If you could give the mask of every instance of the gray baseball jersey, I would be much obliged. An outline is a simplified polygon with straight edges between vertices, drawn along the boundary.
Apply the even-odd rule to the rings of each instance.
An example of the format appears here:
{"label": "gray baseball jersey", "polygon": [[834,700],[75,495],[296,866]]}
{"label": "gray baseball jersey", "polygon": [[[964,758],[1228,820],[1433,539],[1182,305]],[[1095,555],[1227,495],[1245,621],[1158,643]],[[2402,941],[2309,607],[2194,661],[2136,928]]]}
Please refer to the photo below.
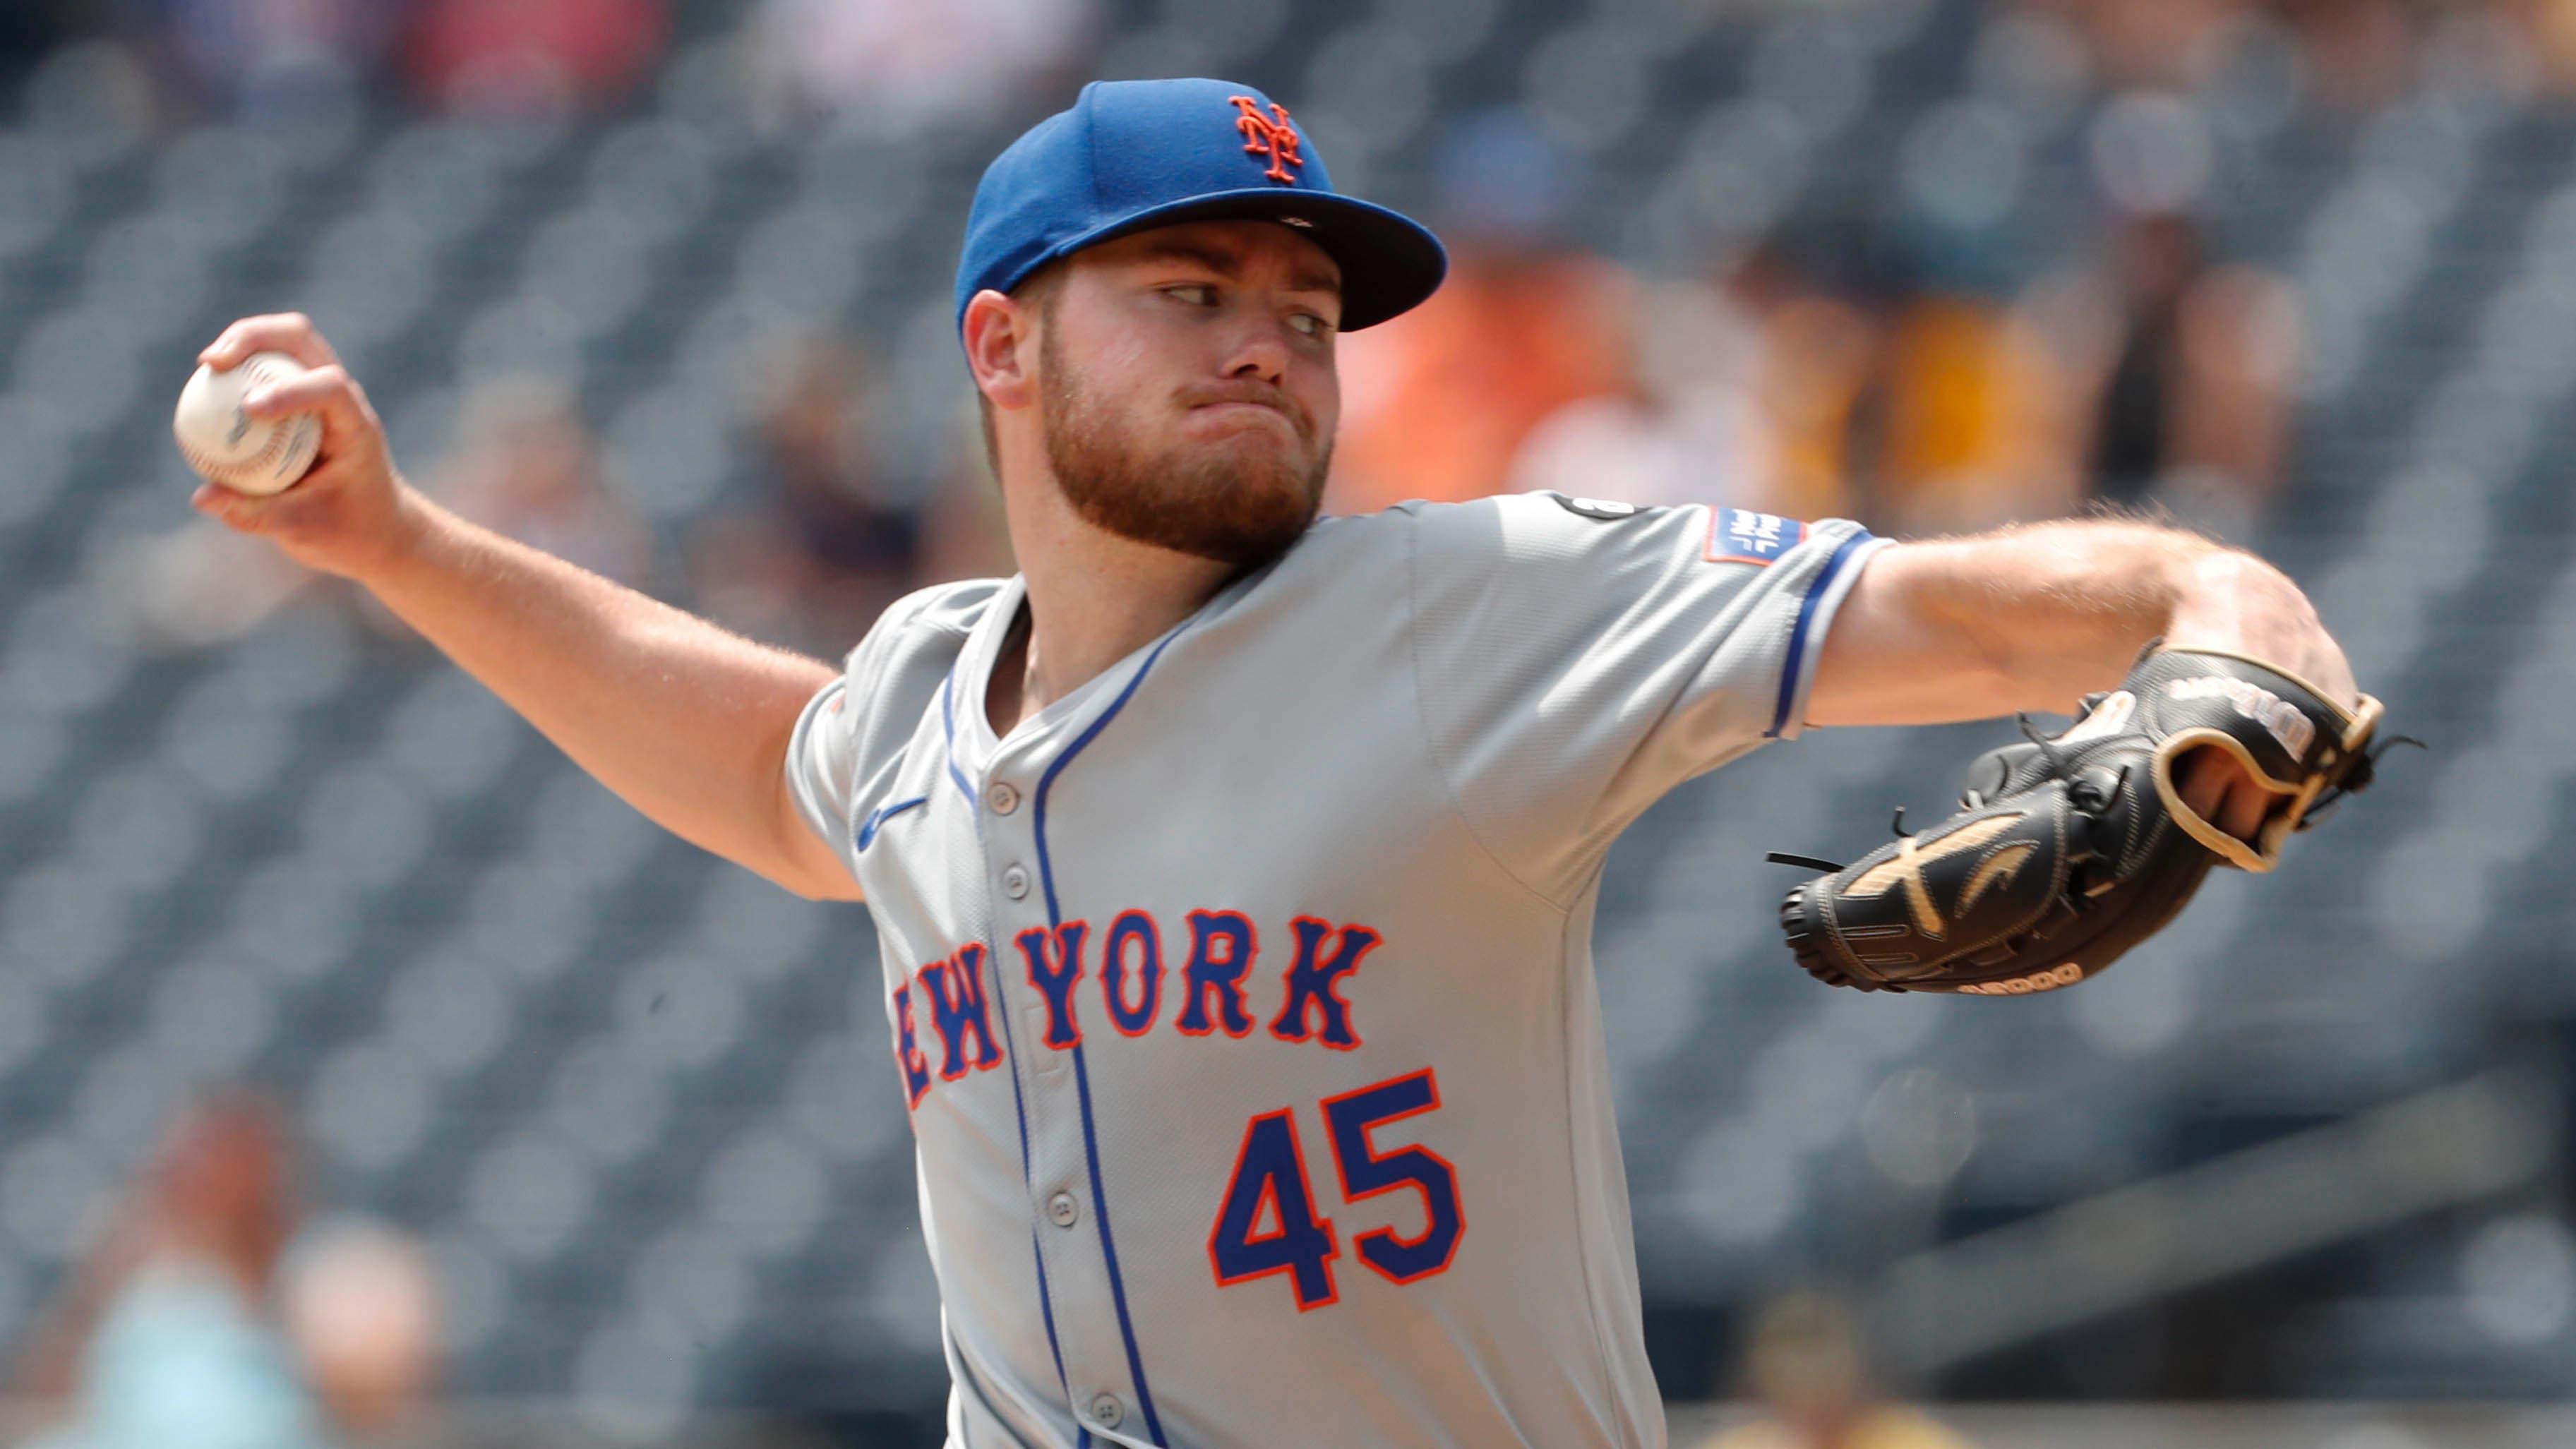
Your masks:
{"label": "gray baseball jersey", "polygon": [[935,587],[892,607],[799,720],[788,767],[797,802],[861,883],[880,930],[892,1050],[915,1130],[922,1222],[943,1297],[953,1445],[1654,1446],[1665,1436],[1650,1370],[1589,943],[1601,862],[1620,830],[1670,787],[1797,728],[1825,629],[1876,540],[1848,521],[1808,525],[1728,508],[1650,509],[1534,494],[1320,521],[1283,559],[1228,587],[1170,632],[996,740],[984,708],[988,676],[1026,597],[1020,579]]}

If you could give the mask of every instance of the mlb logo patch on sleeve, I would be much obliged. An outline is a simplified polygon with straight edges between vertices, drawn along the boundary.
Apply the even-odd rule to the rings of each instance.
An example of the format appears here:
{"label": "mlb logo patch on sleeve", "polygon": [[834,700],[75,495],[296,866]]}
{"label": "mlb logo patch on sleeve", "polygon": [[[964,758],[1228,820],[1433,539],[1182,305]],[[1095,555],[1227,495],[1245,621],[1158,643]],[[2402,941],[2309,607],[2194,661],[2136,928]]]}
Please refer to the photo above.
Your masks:
{"label": "mlb logo patch on sleeve", "polygon": [[1736,561],[1768,565],[1806,537],[1808,524],[1766,513],[1728,507],[1713,508],[1711,530],[1706,552],[1707,560],[1718,562]]}

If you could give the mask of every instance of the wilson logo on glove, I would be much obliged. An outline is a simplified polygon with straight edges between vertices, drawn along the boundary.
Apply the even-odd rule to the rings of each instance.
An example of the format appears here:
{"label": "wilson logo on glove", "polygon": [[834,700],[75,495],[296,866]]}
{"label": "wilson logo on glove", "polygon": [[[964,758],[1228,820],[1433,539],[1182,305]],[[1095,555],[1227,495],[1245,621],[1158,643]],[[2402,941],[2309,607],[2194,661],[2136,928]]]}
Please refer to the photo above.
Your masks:
{"label": "wilson logo on glove", "polygon": [[2314,740],[2315,728],[2295,707],[2268,691],[2241,680],[2216,676],[2203,676],[2176,681],[2167,688],[2167,697],[2177,699],[2221,698],[2231,702],[2239,713],[2263,725],[2290,754],[2304,756]]}

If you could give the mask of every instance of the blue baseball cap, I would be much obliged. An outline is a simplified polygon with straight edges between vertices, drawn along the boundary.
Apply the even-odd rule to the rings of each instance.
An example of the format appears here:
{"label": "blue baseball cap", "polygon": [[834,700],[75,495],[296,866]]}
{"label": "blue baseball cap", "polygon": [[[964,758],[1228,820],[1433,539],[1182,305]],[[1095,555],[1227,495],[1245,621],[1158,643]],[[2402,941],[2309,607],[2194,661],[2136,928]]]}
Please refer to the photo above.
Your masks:
{"label": "blue baseball cap", "polygon": [[973,201],[956,281],[955,308],[960,327],[969,301],[984,288],[1008,292],[1042,265],[1089,246],[1153,227],[1215,219],[1269,220],[1301,230],[1336,260],[1342,272],[1342,331],[1371,326],[1412,308],[1435,291],[1446,271],[1446,255],[1434,233],[1399,212],[1335,192],[1325,165],[1287,111],[1253,88],[1209,78],[1088,83],[1072,107],[1033,126],[986,168]]}

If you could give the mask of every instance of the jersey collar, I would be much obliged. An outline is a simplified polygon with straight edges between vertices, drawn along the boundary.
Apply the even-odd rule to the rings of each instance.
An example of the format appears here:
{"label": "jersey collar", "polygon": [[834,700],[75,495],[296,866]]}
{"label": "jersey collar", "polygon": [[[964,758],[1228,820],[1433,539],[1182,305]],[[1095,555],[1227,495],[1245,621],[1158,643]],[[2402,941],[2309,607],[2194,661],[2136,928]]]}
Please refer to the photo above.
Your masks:
{"label": "jersey collar", "polygon": [[1118,696],[1149,657],[1184,635],[1223,614],[1274,571],[1276,564],[1257,570],[1225,586],[1188,617],[1025,720],[1006,737],[998,740],[991,729],[987,704],[992,673],[1009,632],[1028,605],[1025,575],[1012,575],[993,596],[968,637],[949,677],[950,743],[955,762],[969,778],[980,783],[984,772],[1001,756],[1015,756],[1072,738]]}

